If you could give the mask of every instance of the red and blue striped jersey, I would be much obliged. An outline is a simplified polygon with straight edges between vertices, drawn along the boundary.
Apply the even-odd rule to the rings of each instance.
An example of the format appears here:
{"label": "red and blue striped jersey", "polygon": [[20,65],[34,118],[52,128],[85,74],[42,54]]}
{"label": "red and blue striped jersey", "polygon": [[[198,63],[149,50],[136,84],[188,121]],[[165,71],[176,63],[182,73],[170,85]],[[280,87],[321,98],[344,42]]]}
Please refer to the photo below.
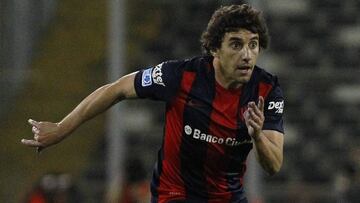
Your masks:
{"label": "red and blue striped jersey", "polygon": [[282,116],[284,104],[283,95],[276,77],[256,66],[253,71],[250,81],[238,89],[225,89],[216,82],[214,69],[212,65],[213,56],[202,56],[190,59],[164,62],[156,66],[139,71],[135,78],[135,89],[139,98],[148,98],[166,102],[166,113],[163,143],[159,151],[158,158],[154,171],[151,186],[152,202],[170,202],[175,200],[189,202],[237,202],[245,199],[243,187],[243,178],[246,168],[246,158],[253,145],[245,124],[243,114],[247,108],[248,102],[253,101],[257,102],[259,96],[263,96],[265,100],[264,114],[265,118],[263,129],[269,129],[283,132],[283,121]]}

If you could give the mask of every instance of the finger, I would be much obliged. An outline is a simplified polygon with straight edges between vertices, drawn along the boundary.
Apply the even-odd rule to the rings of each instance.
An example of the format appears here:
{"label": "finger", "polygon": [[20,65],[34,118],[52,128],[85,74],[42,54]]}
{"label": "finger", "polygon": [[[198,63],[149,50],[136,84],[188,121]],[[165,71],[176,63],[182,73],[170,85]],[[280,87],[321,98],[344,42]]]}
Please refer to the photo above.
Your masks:
{"label": "finger", "polygon": [[248,108],[251,108],[254,104],[255,106],[255,102],[252,101],[248,103]]}
{"label": "finger", "polygon": [[250,102],[249,104],[249,108],[255,109],[258,108],[257,104],[254,102]]}
{"label": "finger", "polygon": [[249,109],[247,109],[243,114],[243,116],[246,123],[247,121],[248,119],[249,121],[250,114],[249,113]]}
{"label": "finger", "polygon": [[261,112],[264,112],[264,99],[261,95],[259,98],[258,105],[257,105]]}
{"label": "finger", "polygon": [[253,101],[251,102],[249,102],[248,105],[248,110],[251,109],[256,109],[257,107],[255,102]]}
{"label": "finger", "polygon": [[33,126],[32,128],[32,132],[35,134],[39,134],[39,129],[37,127]]}
{"label": "finger", "polygon": [[262,113],[263,114],[255,103],[256,102],[253,102],[249,103],[249,109],[251,109],[260,119],[262,117]]}
{"label": "finger", "polygon": [[262,96],[260,96],[259,99],[258,103],[256,105],[255,102],[250,102],[249,104],[249,108],[252,108],[257,115],[258,116],[261,118],[263,118],[264,106],[264,100]]}
{"label": "finger", "polygon": [[254,112],[259,119],[262,120],[264,119],[264,115],[263,111],[261,111],[256,105],[253,109]]}
{"label": "finger", "polygon": [[255,129],[253,130],[257,130],[255,131],[260,130],[261,130],[260,125],[257,124],[259,123],[257,123],[253,120],[250,119],[248,122],[251,127]]}
{"label": "finger", "polygon": [[32,147],[41,147],[41,143],[35,140],[31,140],[23,139],[21,141],[22,144]]}
{"label": "finger", "polygon": [[261,121],[261,118],[259,114],[261,112],[257,109],[253,110],[255,109],[249,109],[249,113],[251,117],[251,119],[258,123]]}
{"label": "finger", "polygon": [[39,128],[40,125],[38,124],[40,123],[32,119],[29,119],[28,122],[30,124],[33,126],[36,126],[34,127]]}

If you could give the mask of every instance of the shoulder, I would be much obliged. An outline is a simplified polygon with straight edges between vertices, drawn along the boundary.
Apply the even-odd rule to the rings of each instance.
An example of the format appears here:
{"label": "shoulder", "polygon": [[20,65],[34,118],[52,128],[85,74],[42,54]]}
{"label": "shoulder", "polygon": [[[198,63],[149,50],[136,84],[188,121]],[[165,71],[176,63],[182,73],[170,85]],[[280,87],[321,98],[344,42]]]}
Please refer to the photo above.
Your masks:
{"label": "shoulder", "polygon": [[254,79],[256,79],[258,83],[259,82],[266,83],[271,85],[274,86],[279,86],[278,77],[275,75],[258,66],[255,66],[254,71]]}
{"label": "shoulder", "polygon": [[169,60],[162,63],[162,66],[172,67],[176,68],[180,68],[186,71],[195,72],[196,72],[200,69],[205,66],[210,66],[210,63],[212,60],[211,56],[194,56],[196,57],[174,60]]}

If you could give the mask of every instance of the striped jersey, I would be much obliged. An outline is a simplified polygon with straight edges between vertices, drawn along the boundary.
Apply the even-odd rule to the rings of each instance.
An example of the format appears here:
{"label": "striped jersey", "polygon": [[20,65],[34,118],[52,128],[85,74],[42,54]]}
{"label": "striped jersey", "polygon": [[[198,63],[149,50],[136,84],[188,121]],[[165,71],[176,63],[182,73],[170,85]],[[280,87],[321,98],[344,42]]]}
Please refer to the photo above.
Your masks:
{"label": "striped jersey", "polygon": [[135,77],[135,89],[139,98],[147,98],[166,102],[166,112],[163,142],[158,154],[158,160],[155,166],[151,185],[152,201],[161,203],[172,202],[225,202],[239,202],[245,199],[243,184],[243,178],[246,168],[246,158],[253,145],[251,138],[248,134],[243,115],[247,108],[248,102],[253,101],[258,102],[259,96],[263,96],[265,101],[264,112],[265,119],[263,129],[275,130],[284,133],[282,116],[284,104],[284,98],[276,77],[255,65],[250,81],[238,89],[226,89],[216,82],[212,56],[200,56],[185,60],[167,61],[155,66],[139,71]]}

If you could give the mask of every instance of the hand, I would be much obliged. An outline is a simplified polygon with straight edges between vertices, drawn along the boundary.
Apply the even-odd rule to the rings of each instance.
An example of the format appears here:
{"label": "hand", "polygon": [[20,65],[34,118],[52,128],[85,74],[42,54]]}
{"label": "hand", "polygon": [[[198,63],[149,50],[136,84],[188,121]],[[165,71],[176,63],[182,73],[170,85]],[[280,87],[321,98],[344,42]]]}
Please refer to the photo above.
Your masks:
{"label": "hand", "polygon": [[260,95],[258,104],[256,106],[255,102],[249,102],[248,104],[248,108],[244,113],[244,117],[246,125],[247,126],[249,135],[255,140],[257,140],[260,136],[261,134],[264,121],[264,99]]}
{"label": "hand", "polygon": [[32,140],[24,139],[21,140],[22,144],[32,147],[37,147],[37,151],[39,152],[43,149],[47,147],[55,144],[61,141],[64,137],[61,132],[60,127],[58,123],[44,122],[38,122],[34,120],[30,119],[28,121],[29,123],[32,127],[32,131],[34,135],[34,137]]}

